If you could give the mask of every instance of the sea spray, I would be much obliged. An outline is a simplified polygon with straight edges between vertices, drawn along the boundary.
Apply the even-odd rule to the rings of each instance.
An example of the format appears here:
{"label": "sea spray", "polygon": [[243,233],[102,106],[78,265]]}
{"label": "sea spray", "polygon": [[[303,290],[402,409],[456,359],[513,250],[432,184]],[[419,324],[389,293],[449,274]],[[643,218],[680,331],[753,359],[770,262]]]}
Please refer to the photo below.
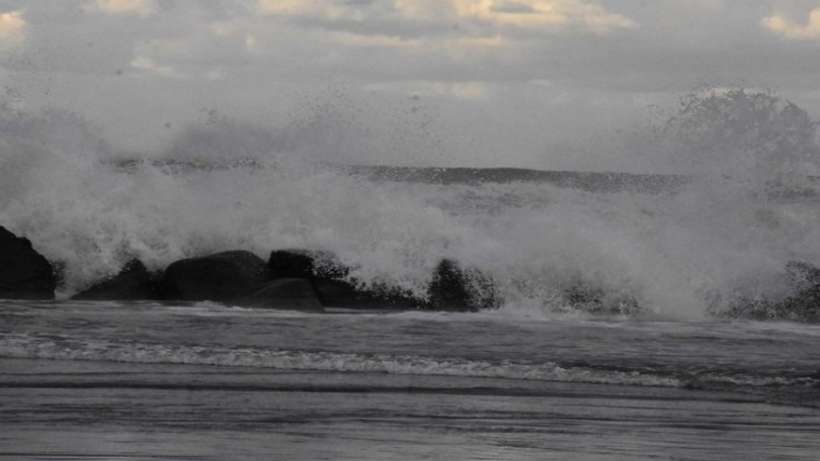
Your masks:
{"label": "sea spray", "polygon": [[[103,276],[114,274],[128,261],[136,257],[158,270],[177,259],[231,249],[247,249],[263,257],[274,248],[304,248],[330,251],[351,269],[349,277],[367,285],[388,284],[424,297],[436,265],[445,257],[479,269],[492,280],[506,310],[545,313],[567,313],[586,308],[569,295],[581,287],[595,294],[594,308],[630,315],[639,309],[673,317],[700,317],[709,310],[723,310],[733,299],[746,296],[787,297],[782,279],[788,261],[820,262],[820,210],[810,182],[800,181],[800,194],[783,193],[787,169],[775,154],[788,143],[775,143],[746,170],[731,155],[748,155],[749,131],[709,131],[715,149],[737,151],[723,158],[700,155],[690,183],[668,191],[653,189],[602,193],[511,177],[504,181],[449,184],[370,178],[309,156],[294,155],[293,138],[231,122],[211,123],[186,132],[161,157],[123,158],[75,116],[52,111],[40,115],[6,114],[3,124],[0,221],[16,233],[28,236],[45,256],[65,266],[64,294],[75,292]],[[681,135],[680,125],[696,133],[691,123],[716,124],[714,114],[681,125],[680,118],[671,121],[668,142],[677,156],[686,156],[686,149],[710,147]],[[744,98],[733,95],[721,110],[729,121],[750,115]],[[798,116],[798,149],[809,149],[808,133],[814,128]],[[755,123],[771,123],[776,133],[792,133],[781,118],[772,116]],[[777,175],[768,178],[764,161],[778,161]],[[805,161],[808,150],[792,156]],[[728,177],[727,163],[738,166]],[[719,165],[710,175],[709,162]],[[731,139],[743,140],[732,148]]]}

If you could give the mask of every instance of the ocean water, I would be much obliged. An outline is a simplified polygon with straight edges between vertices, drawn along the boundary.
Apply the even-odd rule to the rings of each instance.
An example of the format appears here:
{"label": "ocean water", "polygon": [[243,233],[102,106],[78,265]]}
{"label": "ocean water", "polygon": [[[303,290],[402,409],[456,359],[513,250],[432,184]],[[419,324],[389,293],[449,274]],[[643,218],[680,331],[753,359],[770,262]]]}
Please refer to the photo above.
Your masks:
{"label": "ocean water", "polygon": [[[816,125],[805,123],[802,131],[775,121],[768,129],[736,134],[737,120],[758,119],[741,105],[721,119],[703,117],[672,152],[695,167],[667,175],[643,175],[339,165],[330,152],[303,152],[271,135],[219,123],[194,130],[160,154],[117,152],[76,117],[53,111],[34,116],[0,109],[0,225],[26,238],[55,265],[61,277],[56,302],[0,301],[0,459],[380,459],[602,459],[818,459],[820,450],[820,326],[804,323],[811,314],[766,323],[730,318],[740,307],[756,305],[758,317],[781,315],[764,309],[806,288],[787,268],[794,261],[820,267],[820,195],[817,181],[801,163],[816,145]],[[137,258],[156,271],[178,259],[243,248],[264,257],[282,247],[332,252],[349,270],[350,281],[364,287],[393,286],[424,298],[436,264],[448,257],[481,276],[501,302],[497,310],[469,314],[331,311],[323,315],[247,309],[213,304],[79,303],[69,297]]]}
{"label": "ocean water", "polygon": [[[705,182],[648,188],[610,188],[604,176],[593,186],[516,179],[448,182],[364,175],[322,165],[287,164],[178,167],[146,162],[127,168],[95,161],[59,172],[50,156],[45,167],[25,171],[39,181],[0,206],[0,220],[31,240],[64,274],[56,302],[0,302],[0,459],[70,460],[75,459],[327,459],[331,460],[540,459],[817,459],[820,445],[820,327],[808,324],[733,320],[721,316],[740,300],[779,299],[794,294],[785,265],[790,261],[819,262],[820,212],[816,194],[764,196],[744,185]],[[190,305],[76,303],[67,297],[137,256],[155,270],[178,258],[243,247],[264,257],[271,248],[313,247],[336,253],[361,285],[389,283],[423,296],[434,266],[445,256],[484,273],[502,300],[499,310],[472,314],[331,312],[323,315],[253,310],[205,303]],[[566,295],[579,285],[595,295],[585,302]]]}
{"label": "ocean water", "polygon": [[2,301],[0,313],[0,459],[68,460],[73,459],[353,459],[407,460],[424,459],[783,459],[815,459],[820,451],[820,327],[788,323],[604,319],[521,319],[501,313],[468,314],[335,312],[321,315],[236,308],[212,304],[180,305]]}

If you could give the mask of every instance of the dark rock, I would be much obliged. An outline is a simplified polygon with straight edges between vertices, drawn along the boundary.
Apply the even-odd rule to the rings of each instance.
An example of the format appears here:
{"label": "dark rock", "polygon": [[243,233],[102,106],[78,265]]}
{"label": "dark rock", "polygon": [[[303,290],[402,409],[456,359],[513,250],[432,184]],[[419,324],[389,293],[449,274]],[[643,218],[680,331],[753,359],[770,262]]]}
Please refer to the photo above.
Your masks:
{"label": "dark rock", "polygon": [[333,254],[325,251],[296,249],[276,250],[271,253],[268,263],[268,269],[272,278],[309,278],[340,279],[346,277],[349,273],[349,268],[345,267]]}
{"label": "dark rock", "polygon": [[492,280],[477,270],[466,270],[460,267],[454,260],[445,259],[440,262],[435,271],[428,290],[429,298],[429,308],[435,310],[466,312],[472,312],[484,309],[497,308],[500,304],[500,300],[496,296]]}
{"label": "dark rock", "polygon": [[786,272],[790,283],[797,289],[810,289],[819,285],[820,285],[820,268],[808,263],[800,261],[791,261],[786,264]]}
{"label": "dark rock", "polygon": [[66,285],[67,267],[67,263],[62,260],[53,260],[49,261],[51,265],[55,280],[56,287],[62,287]]}
{"label": "dark rock", "polygon": [[71,298],[78,300],[148,300],[157,298],[157,282],[141,261],[133,260],[126,264],[118,274],[108,279],[99,282]]}
{"label": "dark rock", "polygon": [[815,323],[820,322],[820,268],[806,262],[791,262],[787,264],[787,271],[796,293],[783,301],[775,305],[773,310],[777,318]]}
{"label": "dark rock", "polygon": [[19,238],[0,225],[0,298],[19,299],[53,299],[56,285],[56,278],[52,266],[45,258],[33,249],[30,240],[23,238]]}
{"label": "dark rock", "polygon": [[764,298],[753,299],[741,297],[733,302],[725,312],[717,313],[722,317],[756,320],[791,321],[799,322],[820,323],[820,268],[808,263],[792,261],[786,264],[786,275],[792,294],[778,301]]}
{"label": "dark rock", "polygon": [[272,281],[256,292],[251,295],[241,299],[238,304],[243,306],[263,308],[295,310],[319,312],[323,311],[322,305],[310,281],[306,279],[285,278]]}
{"label": "dark rock", "polygon": [[789,298],[784,302],[777,306],[778,318],[813,323],[820,323],[820,289],[815,288],[811,290],[807,290]]}
{"label": "dark rock", "polygon": [[295,249],[273,251],[268,262],[269,272],[272,278],[302,278],[310,280],[322,305],[326,307],[332,307],[352,309],[373,309],[377,310],[390,309],[417,309],[425,303],[396,288],[385,286],[379,286],[367,289],[360,288],[346,279],[350,273],[350,269],[342,264],[334,254],[323,251]]}
{"label": "dark rock", "polygon": [[362,289],[344,280],[322,279],[314,279],[313,284],[323,306],[330,307],[335,307],[351,309],[398,310],[415,310],[421,308],[425,305],[424,301],[418,299],[396,288],[381,286],[370,289]]}
{"label": "dark rock", "polygon": [[169,266],[165,271],[159,284],[159,292],[162,299],[173,300],[232,302],[257,291],[269,280],[266,264],[263,260],[250,252],[242,251],[229,251],[208,256],[177,261]]}

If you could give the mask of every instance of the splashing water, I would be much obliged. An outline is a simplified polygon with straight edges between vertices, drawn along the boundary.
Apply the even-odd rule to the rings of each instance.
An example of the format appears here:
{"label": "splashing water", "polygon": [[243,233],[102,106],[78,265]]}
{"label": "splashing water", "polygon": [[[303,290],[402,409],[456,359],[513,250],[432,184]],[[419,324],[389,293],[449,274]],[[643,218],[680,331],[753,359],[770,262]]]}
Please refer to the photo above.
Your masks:
{"label": "splashing water", "polygon": [[64,292],[69,294],[117,271],[128,260],[137,256],[155,270],[182,257],[235,248],[249,249],[264,257],[272,248],[305,247],[332,251],[353,268],[351,276],[368,284],[390,283],[422,296],[438,260],[448,256],[491,276],[506,304],[503,311],[529,313],[573,313],[566,291],[580,284],[596,287],[610,304],[629,299],[663,316],[696,317],[739,296],[787,296],[783,270],[790,259],[820,264],[820,210],[811,180],[796,173],[810,171],[819,157],[814,124],[798,106],[780,103],[775,96],[738,91],[689,97],[678,115],[665,126],[658,152],[671,153],[694,175],[685,187],[660,193],[628,191],[599,193],[511,176],[503,181],[448,184],[368,178],[294,153],[298,139],[224,120],[191,129],[173,143],[164,157],[185,162],[124,161],[78,117],[52,110],[35,117],[4,107],[0,127],[0,224],[29,237],[44,255],[65,266]]}

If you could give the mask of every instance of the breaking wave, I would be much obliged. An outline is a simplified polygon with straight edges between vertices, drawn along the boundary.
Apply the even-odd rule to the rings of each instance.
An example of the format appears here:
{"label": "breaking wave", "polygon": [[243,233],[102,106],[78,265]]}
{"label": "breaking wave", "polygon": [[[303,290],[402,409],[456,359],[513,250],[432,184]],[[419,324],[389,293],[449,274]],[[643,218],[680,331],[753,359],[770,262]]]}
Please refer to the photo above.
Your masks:
{"label": "breaking wave", "polygon": [[[37,249],[64,269],[63,294],[70,294],[117,270],[135,256],[156,270],[177,259],[227,249],[247,249],[264,257],[271,249],[299,247],[331,251],[352,268],[351,276],[367,284],[390,284],[423,296],[435,265],[445,256],[481,270],[492,279],[507,309],[545,313],[603,309],[631,314],[633,305],[664,316],[692,318],[727,309],[736,299],[783,298],[790,294],[785,268],[790,260],[820,263],[820,211],[815,182],[808,175],[817,156],[815,126],[798,107],[750,93],[701,95],[666,126],[660,142],[643,144],[641,148],[661,152],[688,178],[661,176],[638,177],[630,187],[613,187],[612,175],[553,174],[552,179],[523,171],[463,172],[470,180],[442,180],[435,170],[408,175],[404,169],[361,170],[334,165],[327,154],[305,155],[297,140],[225,120],[187,132],[158,157],[121,155],[77,117],[52,110],[35,116],[4,108],[0,121],[0,224],[31,239]],[[568,297],[580,286],[595,296]]]}

